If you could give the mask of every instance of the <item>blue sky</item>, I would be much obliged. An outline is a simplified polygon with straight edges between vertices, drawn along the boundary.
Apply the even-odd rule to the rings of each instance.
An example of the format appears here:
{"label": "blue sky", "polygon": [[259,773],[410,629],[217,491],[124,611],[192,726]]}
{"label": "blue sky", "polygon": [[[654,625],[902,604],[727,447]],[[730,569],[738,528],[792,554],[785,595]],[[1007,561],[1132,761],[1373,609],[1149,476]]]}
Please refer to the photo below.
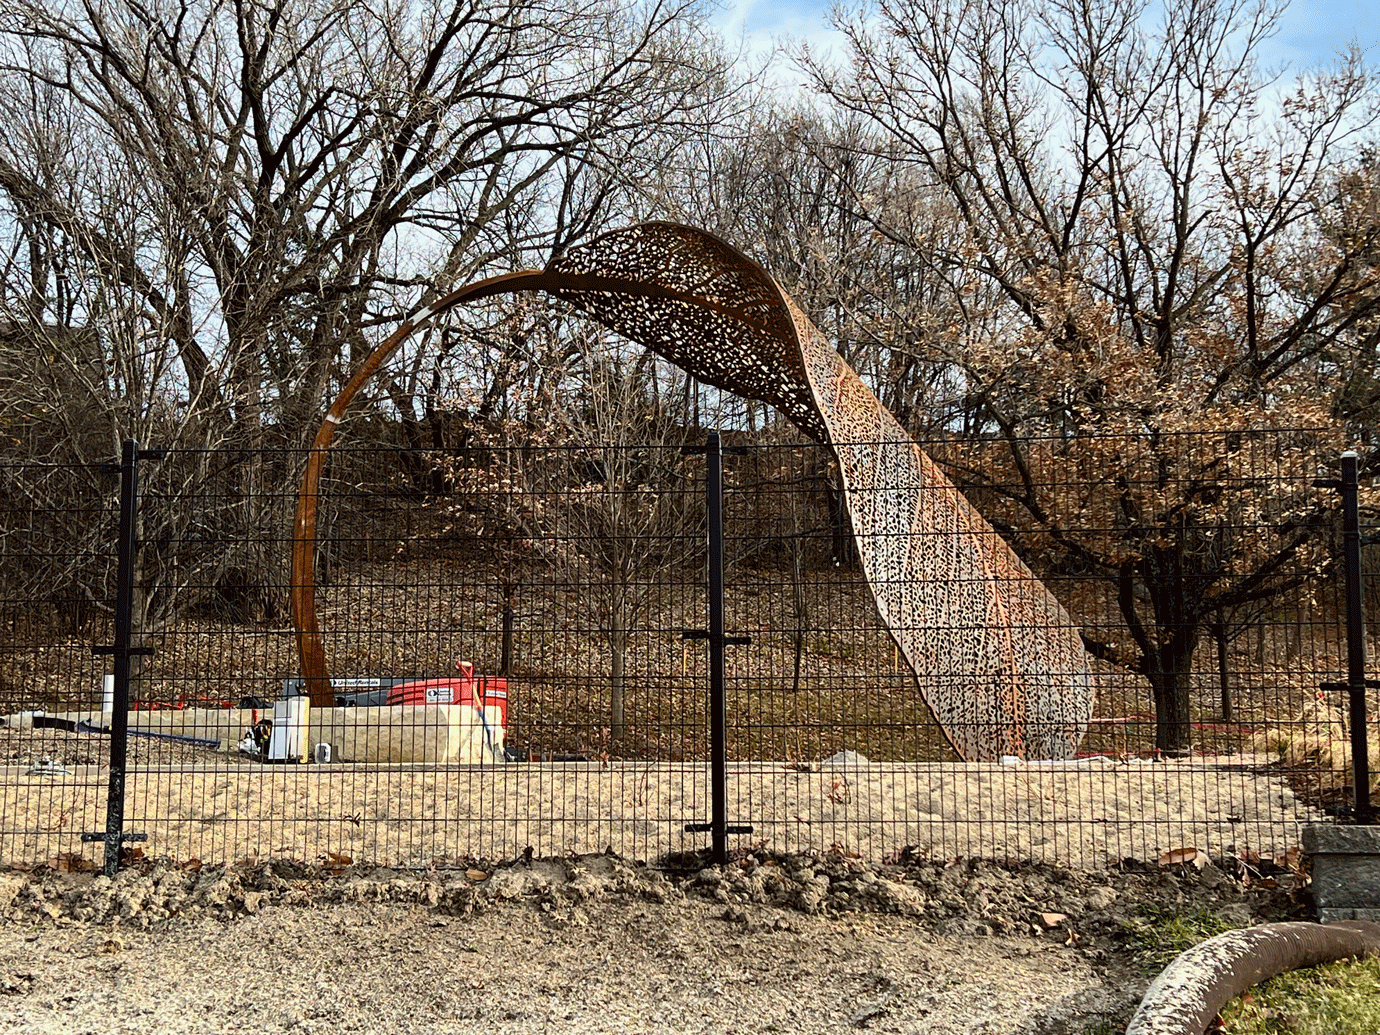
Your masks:
{"label": "blue sky", "polygon": [[[1327,61],[1355,35],[1363,46],[1371,48],[1370,61],[1380,61],[1380,0],[1296,0],[1284,15],[1280,31],[1264,54],[1267,63],[1276,67],[1286,64],[1296,68]],[[731,39],[745,33],[750,50],[758,52],[769,50],[773,41],[787,34],[808,40],[816,47],[828,45],[831,36],[827,23],[828,0],[720,0],[723,9],[717,21]]]}
{"label": "blue sky", "polygon": [[1354,37],[1365,47],[1370,49],[1369,57],[1372,62],[1380,57],[1380,4],[1355,0],[1313,0],[1313,2],[1295,2],[1285,14],[1281,31],[1273,42],[1273,47],[1281,59],[1296,65],[1310,65],[1329,58]]}

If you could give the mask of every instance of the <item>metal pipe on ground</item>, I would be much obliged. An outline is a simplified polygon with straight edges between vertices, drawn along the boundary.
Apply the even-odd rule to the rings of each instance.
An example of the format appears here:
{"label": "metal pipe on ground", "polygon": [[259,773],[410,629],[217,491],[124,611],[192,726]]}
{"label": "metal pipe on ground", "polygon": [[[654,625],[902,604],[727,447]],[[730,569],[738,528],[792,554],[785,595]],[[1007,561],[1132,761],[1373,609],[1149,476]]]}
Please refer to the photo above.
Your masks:
{"label": "metal pipe on ground", "polygon": [[1226,1004],[1255,984],[1288,971],[1330,963],[1351,957],[1380,954],[1380,924],[1364,921],[1339,921],[1327,924],[1303,922],[1277,923],[1228,932],[1210,939],[1182,953],[1153,981],[1124,1035],[1203,1035]]}
{"label": "metal pipe on ground", "polygon": [[[221,743],[219,739],[199,737],[191,735],[151,731],[131,727],[126,730],[128,736],[135,736],[169,741],[214,749],[218,749]],[[108,727],[95,725],[83,720],[68,724],[67,728],[77,732],[101,735],[111,735],[112,731]]]}

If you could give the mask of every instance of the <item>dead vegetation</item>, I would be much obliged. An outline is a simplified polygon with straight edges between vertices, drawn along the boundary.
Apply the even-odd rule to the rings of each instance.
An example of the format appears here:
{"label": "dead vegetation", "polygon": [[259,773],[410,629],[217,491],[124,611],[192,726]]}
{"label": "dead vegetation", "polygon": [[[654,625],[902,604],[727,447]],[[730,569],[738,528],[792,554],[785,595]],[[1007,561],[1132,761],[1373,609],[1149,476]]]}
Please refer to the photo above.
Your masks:
{"label": "dead vegetation", "polygon": [[[462,656],[486,674],[500,671],[505,605],[515,609],[509,743],[538,754],[579,753],[592,758],[679,761],[705,757],[706,658],[704,645],[683,639],[683,631],[704,627],[706,606],[698,570],[680,572],[653,588],[646,620],[632,633],[627,670],[627,731],[618,744],[608,732],[608,651],[578,586],[531,574],[515,592],[504,593],[497,561],[413,539],[409,557],[354,563],[338,572],[321,593],[321,615],[332,672],[338,676],[441,676]],[[797,591],[790,572],[768,565],[741,565],[731,570],[725,607],[730,631],[752,637],[751,645],[730,648],[727,655],[731,758],[812,761],[848,748],[877,761],[941,761],[952,757],[876,614],[867,585],[855,570],[825,568],[805,575],[810,621],[799,632],[793,616]],[[1232,646],[1235,705],[1231,722],[1220,721],[1215,673],[1199,672],[1195,712],[1196,749],[1204,755],[1276,751],[1286,766],[1325,769],[1334,784],[1346,766],[1346,736],[1317,701],[1315,678],[1325,678],[1337,655],[1334,629],[1320,618],[1310,623],[1263,626],[1264,669],[1255,636]],[[246,696],[273,699],[298,666],[290,627],[235,623],[199,614],[183,618],[149,639],[157,651],[139,678],[138,698],[156,704],[238,702]],[[98,707],[103,660],[89,655],[89,642],[64,636],[11,654],[6,712],[38,707],[53,711]],[[1145,680],[1111,663],[1096,662],[1101,693],[1083,750],[1120,757],[1153,754],[1154,721]]]}

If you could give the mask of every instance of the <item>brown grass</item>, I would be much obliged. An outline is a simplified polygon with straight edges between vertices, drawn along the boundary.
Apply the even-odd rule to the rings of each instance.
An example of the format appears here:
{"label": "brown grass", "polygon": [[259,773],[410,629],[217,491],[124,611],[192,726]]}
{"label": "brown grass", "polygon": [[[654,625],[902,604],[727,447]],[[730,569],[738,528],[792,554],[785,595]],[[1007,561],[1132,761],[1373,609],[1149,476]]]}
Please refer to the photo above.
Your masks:
{"label": "brown grass", "polygon": [[[726,603],[728,631],[750,635],[753,643],[726,650],[730,759],[820,760],[846,748],[878,761],[944,761],[953,757],[881,623],[860,572],[828,569],[809,571],[797,677],[795,604],[788,573],[770,564],[731,571]],[[509,743],[537,754],[574,753],[596,759],[690,761],[707,757],[707,651],[702,642],[683,640],[682,631],[706,625],[700,571],[661,573],[629,641],[627,730],[616,744],[609,729],[609,650],[591,594],[534,565],[517,581]],[[503,561],[430,544],[410,546],[406,557],[355,562],[319,591],[319,610],[331,670],[336,676],[440,675],[460,656],[473,661],[478,672],[497,673],[500,659]],[[1318,618],[1308,625],[1273,623],[1232,645],[1234,718],[1221,722],[1211,643],[1200,646],[1194,708],[1197,748],[1210,756],[1257,750],[1262,729],[1290,730],[1338,662],[1336,629]],[[158,651],[139,677],[137,696],[146,702],[237,702],[244,696],[277,697],[283,679],[297,674],[294,636],[290,627],[237,624],[194,613],[145,639]],[[36,707],[58,710],[97,707],[104,659],[90,656],[91,641],[64,638],[16,649],[10,656],[5,711]],[[1146,680],[1120,666],[1096,661],[1100,695],[1084,751],[1122,757],[1154,754],[1154,722]],[[1056,591],[1096,613],[1083,621],[1104,641],[1113,619],[1096,584],[1054,583]],[[1345,756],[1339,752],[1293,751],[1285,764],[1336,770]]]}

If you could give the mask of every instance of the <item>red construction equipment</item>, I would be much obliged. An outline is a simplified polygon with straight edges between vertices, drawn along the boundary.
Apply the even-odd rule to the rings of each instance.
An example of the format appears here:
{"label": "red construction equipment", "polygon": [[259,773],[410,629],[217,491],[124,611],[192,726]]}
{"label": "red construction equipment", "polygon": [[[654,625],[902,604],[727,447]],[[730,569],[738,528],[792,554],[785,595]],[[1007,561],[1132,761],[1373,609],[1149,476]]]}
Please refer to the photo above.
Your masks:
{"label": "red construction equipment", "polygon": [[456,664],[458,676],[406,681],[388,688],[387,705],[434,705],[447,704],[468,705],[480,711],[487,726],[506,730],[508,705],[508,683],[506,677],[474,676],[472,663],[460,659]]}

